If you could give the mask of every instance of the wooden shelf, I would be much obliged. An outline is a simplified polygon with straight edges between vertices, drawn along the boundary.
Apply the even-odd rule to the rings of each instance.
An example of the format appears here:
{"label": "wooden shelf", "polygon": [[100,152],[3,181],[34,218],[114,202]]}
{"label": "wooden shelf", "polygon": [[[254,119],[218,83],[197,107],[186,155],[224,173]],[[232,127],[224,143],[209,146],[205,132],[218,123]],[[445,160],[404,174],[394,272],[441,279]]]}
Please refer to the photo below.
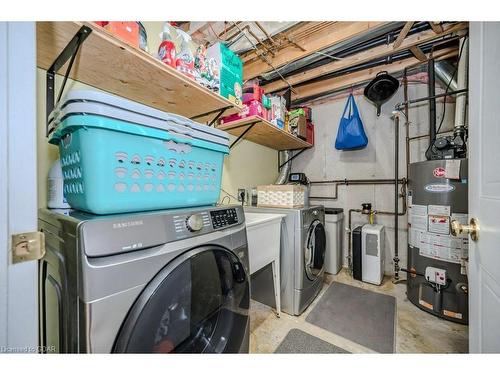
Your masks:
{"label": "wooden shelf", "polygon": [[248,127],[253,125],[252,129],[245,134],[244,139],[278,150],[290,150],[307,148],[312,147],[312,145],[303,140],[298,138],[291,134],[275,126],[271,123],[258,116],[251,116],[246,118],[217,126],[217,128],[226,131],[234,136],[238,137],[239,136],[248,129]]}
{"label": "wooden shelf", "polygon": [[[178,114],[191,118],[208,113],[214,113],[209,117],[214,118],[218,111],[224,108],[228,108],[223,115],[239,112],[241,108],[219,95],[207,89],[144,51],[133,47],[118,39],[104,29],[92,23],[84,22],[37,22],[37,66],[43,69],[48,69],[70,40],[83,25],[90,27],[92,32],[83,43],[77,56],[70,74],[70,78],[97,88],[161,110]],[[59,74],[64,74],[67,64],[60,69]],[[209,120],[208,116],[195,119],[198,121]]]}

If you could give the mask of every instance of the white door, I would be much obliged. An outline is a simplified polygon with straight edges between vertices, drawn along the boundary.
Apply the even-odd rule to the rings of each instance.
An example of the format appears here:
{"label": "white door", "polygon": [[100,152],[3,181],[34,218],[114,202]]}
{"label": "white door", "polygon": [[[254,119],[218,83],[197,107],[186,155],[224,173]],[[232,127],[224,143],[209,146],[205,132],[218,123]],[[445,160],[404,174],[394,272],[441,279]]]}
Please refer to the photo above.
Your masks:
{"label": "white door", "polygon": [[31,261],[12,265],[10,253],[10,236],[13,234],[37,231],[36,138],[36,55],[35,22],[0,22],[0,353],[34,352],[37,348],[38,335],[37,294],[37,261]]}
{"label": "white door", "polygon": [[500,93],[500,76],[498,66],[500,59],[500,23],[486,22],[472,22],[470,26],[470,53],[469,106],[470,110],[469,143],[469,167],[470,179],[469,202],[469,218],[478,218],[480,229],[478,241],[470,241],[469,260],[469,349],[471,353],[500,352]]}

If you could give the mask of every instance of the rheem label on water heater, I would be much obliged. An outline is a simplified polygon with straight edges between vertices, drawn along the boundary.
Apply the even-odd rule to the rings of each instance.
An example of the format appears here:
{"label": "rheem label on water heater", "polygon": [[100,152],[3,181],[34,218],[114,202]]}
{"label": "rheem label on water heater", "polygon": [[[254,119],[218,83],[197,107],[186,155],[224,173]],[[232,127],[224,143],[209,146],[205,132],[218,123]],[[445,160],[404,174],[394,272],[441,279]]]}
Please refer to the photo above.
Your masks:
{"label": "rheem label on water heater", "polygon": [[456,189],[455,188],[454,186],[449,184],[426,184],[424,188],[427,192],[434,193],[447,193],[452,191]]}

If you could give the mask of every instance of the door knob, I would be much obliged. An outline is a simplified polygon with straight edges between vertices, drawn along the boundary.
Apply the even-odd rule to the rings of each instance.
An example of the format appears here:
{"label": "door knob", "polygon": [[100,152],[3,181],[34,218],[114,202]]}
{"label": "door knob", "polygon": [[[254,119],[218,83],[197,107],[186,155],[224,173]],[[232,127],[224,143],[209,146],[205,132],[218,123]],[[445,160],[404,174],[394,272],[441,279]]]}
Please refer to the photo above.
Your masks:
{"label": "door knob", "polygon": [[463,233],[468,233],[473,241],[477,241],[479,237],[479,231],[480,229],[478,220],[474,218],[471,218],[469,224],[462,224],[456,220],[451,220],[451,234],[454,236],[458,236]]}

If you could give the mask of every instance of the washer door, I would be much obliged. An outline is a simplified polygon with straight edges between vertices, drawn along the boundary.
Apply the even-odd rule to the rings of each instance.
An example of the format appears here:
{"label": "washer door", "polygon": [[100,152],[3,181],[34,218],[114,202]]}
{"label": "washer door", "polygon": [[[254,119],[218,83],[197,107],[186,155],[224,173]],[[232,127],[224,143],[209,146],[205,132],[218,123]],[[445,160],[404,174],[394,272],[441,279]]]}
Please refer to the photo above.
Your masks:
{"label": "washer door", "polygon": [[187,252],[175,259],[158,273],[137,299],[124,322],[115,342],[114,352],[147,353],[238,353],[244,342],[249,321],[248,313],[249,307],[249,278],[241,262],[231,251],[218,246],[205,246]]}
{"label": "washer door", "polygon": [[318,220],[314,220],[308,230],[306,241],[306,247],[304,253],[305,260],[304,262],[306,277],[313,282],[322,271],[323,271],[325,259],[326,241],[326,236],[323,224]]}

